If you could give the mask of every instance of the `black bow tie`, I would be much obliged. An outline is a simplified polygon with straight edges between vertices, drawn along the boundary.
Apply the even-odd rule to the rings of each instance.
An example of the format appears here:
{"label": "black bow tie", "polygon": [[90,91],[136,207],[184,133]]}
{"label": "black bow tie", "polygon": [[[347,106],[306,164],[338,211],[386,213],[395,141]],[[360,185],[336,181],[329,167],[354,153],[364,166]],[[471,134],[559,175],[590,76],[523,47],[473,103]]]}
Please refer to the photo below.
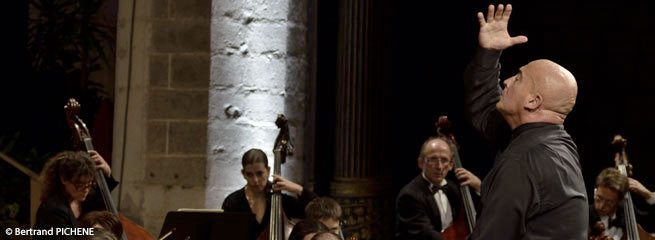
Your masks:
{"label": "black bow tie", "polygon": [[440,190],[442,190],[445,194],[448,188],[446,187],[449,185],[445,184],[447,185],[439,186],[432,186],[431,189],[432,194],[434,194],[438,192]]}

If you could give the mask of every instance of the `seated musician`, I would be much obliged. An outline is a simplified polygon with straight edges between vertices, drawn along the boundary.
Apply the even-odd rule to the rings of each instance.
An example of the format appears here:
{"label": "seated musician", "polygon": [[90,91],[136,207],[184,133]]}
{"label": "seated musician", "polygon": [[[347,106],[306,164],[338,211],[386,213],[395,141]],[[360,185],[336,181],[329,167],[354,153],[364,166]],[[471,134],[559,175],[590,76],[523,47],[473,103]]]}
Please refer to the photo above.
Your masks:
{"label": "seated musician", "polygon": [[314,220],[305,219],[300,221],[294,225],[293,229],[290,234],[288,240],[310,240],[316,233],[328,231],[328,228],[322,223],[320,221]]}
{"label": "seated musician", "polygon": [[[78,220],[84,213],[102,208],[104,203],[100,194],[95,194],[98,191],[94,178],[97,169],[102,169],[109,188],[110,190],[117,186],[118,182],[111,177],[111,169],[102,157],[96,151],[82,152],[64,151],[51,158],[45,165],[41,173],[41,180],[44,185],[41,197],[41,202],[36,215],[36,222],[34,228],[39,229],[48,229],[52,227],[59,228],[69,228],[78,227]],[[73,236],[68,236],[71,240]],[[52,238],[45,236],[46,239]]]}
{"label": "seated musician", "polygon": [[305,208],[305,215],[307,219],[311,219],[319,221],[327,227],[330,232],[337,234],[342,235],[340,226],[342,214],[342,210],[340,206],[337,201],[328,197],[318,197],[311,201]]}
{"label": "seated musician", "polygon": [[[430,138],[423,143],[418,160],[418,167],[423,171],[401,190],[396,200],[397,224],[395,235],[397,239],[443,239],[441,232],[450,226],[459,215],[462,203],[458,185],[450,180],[446,180],[445,176],[453,167],[454,163],[452,159],[453,154],[448,144],[442,138]],[[462,186],[471,186],[478,194],[480,191],[480,179],[466,169],[460,168],[454,171]]]}
{"label": "seated musician", "polygon": [[93,228],[93,235],[82,235],[78,236],[77,240],[117,240],[121,238],[116,237],[114,233],[111,232],[111,231],[104,228]]}
{"label": "seated musician", "polygon": [[312,240],[342,240],[339,235],[336,234],[328,231],[329,232],[320,232],[315,234],[311,239]]}
{"label": "seated musician", "polygon": [[[594,205],[589,207],[590,211],[589,224],[590,227],[599,226],[598,222],[602,222],[601,230],[604,228],[602,236],[617,240],[622,238],[625,228],[625,222],[622,201],[628,189],[628,178],[620,173],[616,168],[606,168],[597,176],[594,191]],[[591,234],[590,228],[590,237],[596,234]]]}
{"label": "seated musician", "polygon": [[123,227],[118,216],[115,215],[108,211],[92,211],[87,213],[80,219],[79,224],[79,228],[100,228],[109,230],[112,233],[118,238],[121,238],[123,231]]}
{"label": "seated musician", "polygon": [[255,214],[257,220],[253,224],[256,231],[254,236],[259,236],[268,226],[270,219],[271,201],[271,189],[276,190],[283,190],[297,194],[298,198],[293,197],[285,194],[282,195],[282,207],[287,218],[304,218],[304,209],[307,204],[317,196],[314,193],[305,189],[300,185],[290,181],[278,175],[273,175],[273,183],[268,181],[270,171],[266,154],[261,149],[250,149],[242,156],[242,168],[241,173],[247,182],[246,186],[230,194],[224,201],[222,205],[222,209],[229,212],[251,212]]}

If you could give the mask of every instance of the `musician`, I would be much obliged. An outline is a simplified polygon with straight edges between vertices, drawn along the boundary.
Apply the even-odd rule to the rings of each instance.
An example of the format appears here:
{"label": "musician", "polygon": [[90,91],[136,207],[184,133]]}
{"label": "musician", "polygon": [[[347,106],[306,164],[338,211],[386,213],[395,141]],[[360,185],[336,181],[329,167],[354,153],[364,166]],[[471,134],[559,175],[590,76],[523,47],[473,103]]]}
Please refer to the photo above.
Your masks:
{"label": "musician", "polygon": [[117,240],[121,238],[115,236],[112,232],[104,228],[94,228],[93,231],[93,235],[87,236],[86,235],[78,236],[77,240]]}
{"label": "musician", "polygon": [[[78,218],[87,212],[98,209],[103,203],[101,194],[96,194],[97,190],[94,178],[97,169],[102,169],[109,188],[110,190],[117,186],[118,182],[111,177],[111,170],[104,159],[96,151],[82,152],[64,151],[51,158],[45,165],[41,173],[41,180],[44,185],[41,197],[41,202],[36,215],[36,222],[34,228],[41,229],[48,229],[52,227],[59,228],[69,228],[78,227]],[[66,239],[73,239],[73,236],[60,236]]]}
{"label": "musician", "polygon": [[320,232],[315,234],[311,239],[312,240],[342,240],[339,235],[336,234],[328,231],[329,232]]}
{"label": "musician", "polygon": [[110,231],[118,238],[122,237],[123,231],[123,227],[118,216],[115,215],[108,211],[92,211],[87,213],[80,219],[79,224],[79,228],[101,228],[106,229]]}
{"label": "musician", "polygon": [[520,68],[517,74],[503,81],[504,90],[499,85],[500,56],[502,51],[514,45],[527,42],[527,36],[510,37],[507,28],[512,6],[499,4],[497,8],[489,4],[486,20],[482,12],[477,14],[480,26],[478,39],[479,49],[467,68],[464,79],[467,92],[467,106],[473,124],[498,151],[493,167],[483,180],[481,196],[481,211],[470,239],[585,239],[588,227],[588,214],[587,196],[582,175],[577,147],[563,126],[564,120],[575,105],[577,93],[577,84],[573,75],[563,67],[549,60],[542,59],[533,61]]}
{"label": "musician", "polygon": [[311,219],[319,221],[324,224],[328,228],[330,232],[341,235],[341,230],[340,226],[342,215],[342,210],[340,206],[337,201],[328,197],[318,197],[309,202],[305,209],[305,213],[306,219]]}
{"label": "musician", "polygon": [[285,213],[288,218],[304,218],[304,209],[307,204],[317,196],[314,193],[305,189],[301,186],[282,177],[283,176],[273,175],[273,182],[268,181],[270,171],[266,154],[261,149],[250,149],[242,156],[242,168],[241,173],[247,182],[246,186],[230,194],[224,201],[222,205],[223,210],[231,212],[251,212],[255,214],[256,218],[256,222],[251,223],[256,231],[255,236],[259,236],[265,229],[268,225],[270,220],[271,201],[271,189],[276,190],[285,190],[291,193],[295,193],[298,198],[283,194],[282,201],[282,207]]}
{"label": "musician", "polygon": [[[396,200],[397,226],[395,235],[397,239],[442,239],[441,232],[448,227],[458,217],[462,203],[458,185],[444,178],[454,165],[452,158],[453,154],[448,144],[442,138],[429,138],[423,144],[418,159],[418,167],[423,171],[416,178],[402,188]],[[466,169],[458,168],[455,173],[462,186],[470,186],[478,193],[480,189],[480,179]]]}
{"label": "musician", "polygon": [[600,220],[605,228],[604,232],[604,236],[617,240],[621,239],[625,231],[625,221],[623,207],[621,204],[629,187],[628,178],[620,173],[616,168],[606,168],[597,176],[594,191],[594,201],[590,208],[591,209],[589,217],[589,225],[592,226],[596,225]]}
{"label": "musician", "polygon": [[328,228],[321,222],[316,220],[310,219],[302,220],[295,224],[289,236],[288,240],[310,240],[316,233],[328,231]]}

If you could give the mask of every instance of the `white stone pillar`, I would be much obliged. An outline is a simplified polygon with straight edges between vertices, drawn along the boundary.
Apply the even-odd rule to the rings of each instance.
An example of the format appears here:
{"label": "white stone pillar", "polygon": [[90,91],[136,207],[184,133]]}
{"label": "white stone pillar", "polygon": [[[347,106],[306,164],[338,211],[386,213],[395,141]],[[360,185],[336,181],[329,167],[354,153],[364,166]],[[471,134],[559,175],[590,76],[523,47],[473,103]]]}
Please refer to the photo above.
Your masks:
{"label": "white stone pillar", "polygon": [[291,136],[297,153],[288,159],[282,169],[283,176],[297,183],[302,184],[303,155],[303,127],[305,119],[305,87],[308,76],[308,63],[306,51],[307,13],[306,0],[257,1],[249,0],[240,1],[212,0],[211,29],[211,53],[208,120],[207,174],[205,206],[209,208],[220,208],[225,197],[230,193],[244,186],[246,182],[241,175],[241,158],[244,152],[251,148],[259,148],[266,152],[272,168],[273,156],[272,149],[278,130],[274,123],[278,113],[284,114],[289,119]]}

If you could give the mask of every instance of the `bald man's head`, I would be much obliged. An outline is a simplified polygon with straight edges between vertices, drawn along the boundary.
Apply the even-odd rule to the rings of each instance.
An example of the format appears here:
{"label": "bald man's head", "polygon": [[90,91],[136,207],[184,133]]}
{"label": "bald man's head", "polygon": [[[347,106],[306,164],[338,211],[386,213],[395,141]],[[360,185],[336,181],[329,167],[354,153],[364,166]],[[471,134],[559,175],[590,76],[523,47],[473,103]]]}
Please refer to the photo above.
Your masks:
{"label": "bald man's head", "polygon": [[527,71],[530,71],[530,75],[534,82],[535,91],[543,96],[543,109],[552,111],[564,115],[564,117],[571,112],[576,102],[577,94],[577,83],[573,75],[565,68],[549,60],[543,59],[530,62],[526,67]]}
{"label": "bald man's head", "polygon": [[514,128],[528,122],[543,122],[562,123],[566,117],[572,110],[575,104],[577,95],[577,84],[575,79],[571,73],[561,66],[549,60],[542,59],[531,62],[519,69],[519,73],[503,81],[504,88],[496,107],[512,128]]}

